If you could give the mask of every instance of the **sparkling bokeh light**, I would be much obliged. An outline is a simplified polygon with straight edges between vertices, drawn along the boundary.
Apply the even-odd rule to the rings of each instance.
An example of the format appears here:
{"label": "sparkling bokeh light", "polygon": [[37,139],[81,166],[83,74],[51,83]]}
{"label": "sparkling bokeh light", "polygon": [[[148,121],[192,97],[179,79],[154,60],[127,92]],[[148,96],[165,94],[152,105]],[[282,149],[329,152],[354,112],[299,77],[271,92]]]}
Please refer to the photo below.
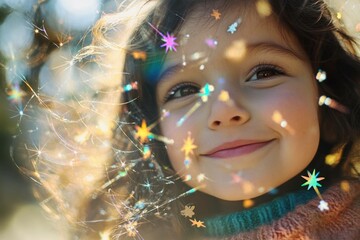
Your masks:
{"label": "sparkling bokeh light", "polygon": [[[166,218],[172,210],[170,206],[175,201],[196,192],[211,180],[204,174],[195,175],[185,174],[165,174],[170,168],[159,163],[153,151],[155,144],[170,145],[175,141],[154,133],[160,122],[173,113],[163,108],[162,116],[152,121],[132,118],[133,113],[127,107],[128,102],[121,102],[121,94],[136,94],[140,88],[137,81],[122,85],[121,78],[128,75],[119,68],[125,62],[121,57],[125,52],[124,47],[126,39],[113,44],[103,43],[107,51],[93,43],[91,28],[102,17],[110,22],[119,20],[112,13],[124,8],[124,2],[132,8],[120,18],[129,25],[113,26],[110,37],[125,39],[144,16],[134,1],[119,0],[0,0],[0,5],[7,13],[0,25],[0,48],[2,59],[4,93],[9,103],[9,117],[16,127],[12,156],[15,166],[37,186],[34,193],[46,213],[56,220],[85,225],[110,220],[117,223],[119,240],[123,235],[140,237],[136,229],[150,217]],[[37,239],[58,239],[53,224],[45,225],[43,233],[39,227],[45,220],[38,215],[39,208],[23,206],[18,208],[9,221],[9,225],[0,234],[0,238],[9,239],[18,234],[24,239],[27,232],[33,232]],[[206,82],[195,96],[196,101],[178,121],[174,128],[177,132],[213,97],[229,105],[233,104],[232,95],[223,89],[214,97],[215,88]],[[358,0],[329,0],[340,23],[346,25],[353,36],[359,37],[360,21]],[[168,32],[160,32],[156,27],[151,25],[161,41],[160,47],[164,53],[180,51],[182,45],[191,44],[191,36],[180,37]],[[183,182],[195,179],[200,185],[170,198],[166,194],[165,188],[182,178]],[[224,54],[229,61],[242,61],[246,55],[246,43],[236,39]],[[179,210],[190,226],[197,228],[206,228],[194,205],[188,205]],[[184,169],[190,169],[197,146],[189,132],[183,143]],[[198,63],[197,70],[207,71],[206,52],[195,52],[188,56],[183,55],[182,67],[186,67],[194,62]],[[319,106],[333,109],[346,114],[349,109],[327,96],[320,96]],[[255,187],[238,173],[229,171],[232,184],[241,184],[247,192]],[[89,223],[79,208],[101,200],[103,205],[94,207],[94,216]],[[273,112],[273,122],[295,135],[291,125],[279,112]],[[216,37],[210,36],[202,42],[208,51],[214,51],[223,43]],[[242,17],[225,26],[224,34],[232,36],[241,28]],[[267,1],[260,0],[257,7],[263,17],[271,16],[271,9]],[[212,21],[221,21],[226,14],[215,8],[209,15]],[[144,51],[133,51],[132,55],[136,61],[147,61],[148,57]],[[135,183],[140,172],[145,180],[136,184],[136,191],[127,192],[128,183]],[[328,75],[320,69],[314,80],[326,83]],[[338,162],[339,155],[327,155],[327,165],[332,166]],[[109,239],[110,230],[95,232],[99,239]],[[243,208],[251,208],[255,203],[250,199],[243,202]],[[330,208],[324,200],[319,205],[319,211],[325,211]],[[32,222],[33,230],[29,227],[17,232],[27,222]],[[119,119],[119,111],[124,112],[129,119]],[[314,180],[314,176],[309,175],[307,180]],[[269,190],[260,188],[259,192]],[[131,147],[122,142],[131,143]]]}

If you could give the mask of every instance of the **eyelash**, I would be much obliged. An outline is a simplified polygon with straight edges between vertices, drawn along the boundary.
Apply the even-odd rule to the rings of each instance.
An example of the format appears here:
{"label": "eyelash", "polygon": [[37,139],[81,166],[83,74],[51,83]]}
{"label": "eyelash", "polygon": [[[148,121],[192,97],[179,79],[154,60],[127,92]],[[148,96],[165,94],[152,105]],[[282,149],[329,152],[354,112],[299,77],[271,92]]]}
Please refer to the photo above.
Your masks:
{"label": "eyelash", "polygon": [[[181,98],[181,96],[179,97],[174,97],[177,92],[178,91],[185,87],[189,87],[198,88],[197,93],[200,92],[200,88],[199,85],[191,82],[184,82],[177,85],[170,89],[165,97],[163,102],[165,103],[174,99]],[[190,93],[189,95],[191,95]]]}
{"label": "eyelash", "polygon": [[[253,81],[261,80],[262,79],[271,78],[278,75],[284,75],[285,73],[283,69],[277,66],[270,64],[261,64],[259,65],[258,65],[253,69],[249,75],[250,77],[247,78],[246,82]],[[255,75],[262,71],[267,71],[265,70],[270,71],[268,70],[275,72],[275,74],[271,76],[266,76],[262,78],[254,80],[251,80]]]}
{"label": "eyelash", "polygon": [[[268,64],[259,64],[253,69],[249,75],[249,76],[245,82],[256,81],[268,78],[271,78],[278,75],[284,75],[285,73],[282,68],[279,67],[274,65]],[[200,93],[200,88],[197,84],[190,82],[184,82],[175,86],[169,90],[167,95],[164,97],[164,101],[163,102],[165,103],[174,99],[180,98],[183,96],[175,97],[174,97],[177,92],[178,91],[185,87],[189,87],[198,88],[197,94],[199,91]],[[255,75],[262,71],[274,71],[275,73],[274,75],[266,77],[266,76],[262,78],[254,80],[251,80]]]}

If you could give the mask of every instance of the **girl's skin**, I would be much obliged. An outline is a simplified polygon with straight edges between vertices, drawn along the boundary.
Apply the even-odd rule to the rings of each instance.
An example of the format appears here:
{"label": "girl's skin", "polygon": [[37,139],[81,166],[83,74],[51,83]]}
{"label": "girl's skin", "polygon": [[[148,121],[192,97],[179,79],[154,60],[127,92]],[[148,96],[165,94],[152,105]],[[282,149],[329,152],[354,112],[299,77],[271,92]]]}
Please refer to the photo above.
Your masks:
{"label": "girl's skin", "polygon": [[[318,106],[318,91],[314,72],[309,63],[307,56],[294,36],[276,21],[275,17],[260,17],[255,8],[238,5],[232,7],[221,15],[221,20],[217,21],[209,16],[213,8],[195,8],[186,19],[177,36],[189,36],[188,42],[180,45],[176,51],[167,54],[162,73],[167,72],[157,85],[157,101],[159,108],[168,110],[171,114],[161,122],[162,134],[175,141],[174,145],[168,145],[168,155],[175,171],[181,176],[192,175],[192,180],[185,182],[191,187],[204,186],[201,191],[218,198],[233,201],[254,198],[279,186],[300,173],[312,160],[317,150],[320,137]],[[208,100],[178,128],[176,124],[200,98],[196,93],[207,83],[214,85],[214,90]],[[251,140],[255,143],[236,151],[222,151],[212,156],[204,155],[220,145],[238,140],[245,141],[239,145]],[[187,169],[184,164],[185,154],[181,149],[190,132],[197,148],[190,157],[192,161]],[[205,68],[200,70],[198,61],[187,61],[187,66],[173,69],[173,65],[182,65],[184,58],[188,59],[196,52],[204,54],[208,61],[204,63]],[[234,34],[227,32],[228,26],[237,21],[240,16],[242,20]],[[204,43],[206,38],[215,37],[218,43],[214,50]],[[226,54],[230,47],[235,47],[240,54],[234,58]],[[200,183],[196,177],[205,174],[206,179]]]}

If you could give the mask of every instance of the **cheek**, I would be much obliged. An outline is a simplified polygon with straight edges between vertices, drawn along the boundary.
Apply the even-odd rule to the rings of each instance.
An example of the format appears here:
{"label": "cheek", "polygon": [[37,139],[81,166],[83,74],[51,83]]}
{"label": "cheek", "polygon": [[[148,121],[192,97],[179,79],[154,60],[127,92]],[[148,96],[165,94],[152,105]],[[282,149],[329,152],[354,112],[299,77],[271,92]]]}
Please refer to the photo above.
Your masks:
{"label": "cheek", "polygon": [[316,96],[310,91],[300,87],[296,87],[284,90],[280,88],[266,96],[260,99],[266,99],[266,101],[257,102],[258,113],[262,119],[266,121],[269,126],[282,135],[291,135],[293,136],[310,134],[312,131],[319,132],[318,105]]}
{"label": "cheek", "polygon": [[[185,161],[186,157],[185,156],[185,152],[181,150],[184,145],[184,141],[189,137],[195,139],[196,134],[194,124],[191,124],[191,118],[182,125],[178,127],[177,124],[178,120],[183,116],[177,116],[175,113],[162,121],[160,125],[161,125],[162,134],[167,138],[171,139],[175,142],[172,144],[167,144],[167,152],[171,163],[174,169],[178,174],[183,173],[186,168]],[[199,145],[194,140],[194,145]],[[197,148],[192,151],[196,152]],[[191,133],[191,135],[188,134]]]}
{"label": "cheek", "polygon": [[273,94],[272,97],[268,97],[266,102],[263,103],[262,108],[259,112],[265,120],[268,126],[279,135],[281,142],[281,153],[284,158],[285,159],[290,157],[295,161],[299,155],[299,164],[301,161],[304,168],[313,158],[317,150],[320,137],[320,132],[318,110],[318,106],[316,96],[300,88],[294,88],[298,91],[279,91],[277,94]]}

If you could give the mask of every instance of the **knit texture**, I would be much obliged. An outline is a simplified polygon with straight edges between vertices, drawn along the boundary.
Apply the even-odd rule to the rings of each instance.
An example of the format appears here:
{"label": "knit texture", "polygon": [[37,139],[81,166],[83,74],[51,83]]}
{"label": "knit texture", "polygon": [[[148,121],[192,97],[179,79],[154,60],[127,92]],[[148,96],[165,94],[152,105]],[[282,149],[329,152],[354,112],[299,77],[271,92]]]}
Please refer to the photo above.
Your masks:
{"label": "knit texture", "polygon": [[293,193],[277,198],[269,203],[261,205],[255,208],[231,214],[223,216],[220,216],[205,220],[206,230],[205,234],[212,236],[220,237],[225,236],[230,236],[237,233],[242,232],[248,231],[260,226],[271,223],[271,222],[280,218],[289,212],[295,209],[295,207],[301,204],[305,204],[316,196],[316,193],[313,191],[302,190],[297,192]]}
{"label": "knit texture", "polygon": [[248,239],[277,239],[324,240],[345,240],[360,239],[360,181],[344,181],[332,186],[322,193],[323,200],[328,203],[329,210],[320,211],[319,206],[320,199],[315,195],[307,194],[302,191],[284,196],[269,203],[243,212],[217,217],[206,221],[207,234],[211,234],[212,237],[206,239],[225,239],[229,240]]}

